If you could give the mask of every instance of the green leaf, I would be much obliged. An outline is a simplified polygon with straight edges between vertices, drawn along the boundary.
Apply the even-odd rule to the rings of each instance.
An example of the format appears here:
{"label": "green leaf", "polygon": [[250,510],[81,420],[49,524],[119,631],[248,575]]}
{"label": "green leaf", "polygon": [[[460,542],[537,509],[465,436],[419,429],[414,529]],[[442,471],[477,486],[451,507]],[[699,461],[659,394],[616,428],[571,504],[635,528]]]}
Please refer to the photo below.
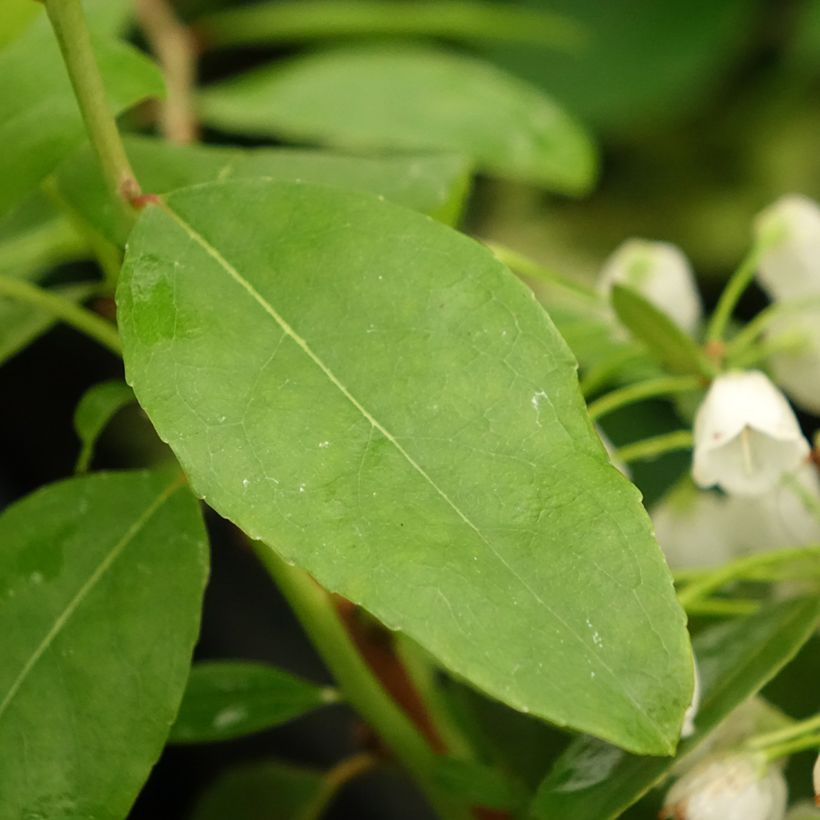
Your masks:
{"label": "green leaf", "polygon": [[614,285],[612,291],[612,303],[618,317],[634,336],[645,344],[649,353],[672,373],[711,375],[712,369],[710,363],[698,345],[665,314],[632,289],[621,285]]}
{"label": "green leaf", "polygon": [[247,180],[204,185],[176,192],[143,212],[130,240],[117,297],[128,380],[160,435],[175,450],[199,495],[255,539],[266,541],[329,588],[364,606],[390,627],[403,630],[451,669],[515,708],[608,738],[633,750],[671,753],[692,688],[691,660],[682,612],[637,492],[609,463],[578,390],[573,357],[532,294],[482,246],[431,219],[363,194],[299,184]]}
{"label": "green leaf", "polygon": [[0,631],[3,635],[3,661],[0,667],[0,790],[5,817],[91,817],[102,820],[124,817],[161,751],[182,696],[199,623],[201,601],[207,573],[207,542],[198,506],[177,473],[126,472],[75,478],[41,489],[0,514]]}
{"label": "green leaf", "polygon": [[[53,327],[58,322],[54,316],[26,303],[0,296],[0,365],[19,352]],[[63,297],[77,303],[84,301],[97,289],[99,283],[92,282],[78,284],[55,286],[52,291]]]}
{"label": "green leaf", "polygon": [[359,46],[295,58],[289,62],[265,66],[208,88],[200,96],[200,111],[205,123],[215,128],[257,136],[313,141],[358,150],[443,150],[459,152],[472,159],[481,170],[572,194],[584,193],[592,184],[596,169],[593,147],[580,127],[545,95],[488,64],[453,53],[420,46]]}
{"label": "green leaf", "polygon": [[531,817],[546,820],[566,817],[575,820],[604,820],[615,817],[663,779],[674,765],[694,751],[730,712],[753,695],[779,671],[811,636],[820,617],[820,598],[804,598],[775,604],[752,616],[723,623],[699,634],[694,641],[702,688],[701,705],[695,721],[696,734],[682,742],[677,759],[649,759],[630,755],[592,738],[580,738],[569,747],[542,784],[531,808]]}
{"label": "green leaf", "polygon": [[121,380],[112,380],[93,385],[83,394],[75,410],[74,417],[74,427],[82,445],[75,468],[75,472],[83,472],[87,470],[92,458],[95,444],[101,432],[119,410],[135,400],[132,390]]}
{"label": "green leaf", "polygon": [[15,39],[31,24],[37,13],[38,6],[28,0],[5,0],[0,7],[0,48]]}
{"label": "green leaf", "polygon": [[[125,139],[126,151],[144,190],[159,194],[195,184],[232,178],[267,177],[277,180],[304,181],[373,193],[448,222],[458,219],[469,185],[469,167],[465,160],[455,155],[404,156],[391,158],[354,158],[318,151],[287,149],[244,149],[209,146],[182,146],[155,139],[134,136]],[[60,166],[57,181],[62,197],[79,214],[113,243],[124,246],[131,225],[123,221],[121,209],[113,207],[96,158],[89,146]]]}
{"label": "green leaf", "polygon": [[293,766],[275,761],[263,761],[235,768],[219,778],[205,793],[196,806],[190,820],[260,820],[311,820],[319,815],[332,793],[328,788],[322,772]]}
{"label": "green leaf", "polygon": [[[29,193],[55,168],[57,164],[83,141],[85,130],[56,40],[44,19],[40,19],[17,41],[0,52],[0,142],[4,147],[0,155],[0,214],[5,213]],[[95,40],[94,47],[112,107],[119,114],[140,100],[162,93],[162,77],[158,70],[145,56],[126,44],[103,37]]]}
{"label": "green leaf", "polygon": [[192,669],[180,710],[170,738],[173,743],[198,743],[231,739],[277,726],[338,699],[334,690],[320,688],[274,667],[259,663],[235,661],[199,662]]}
{"label": "green leaf", "polygon": [[451,795],[464,800],[477,807],[499,810],[515,810],[521,807],[527,797],[527,793],[522,784],[512,780],[493,767],[474,761],[464,760],[449,756],[436,757],[436,766],[433,772],[433,779]]}
{"label": "green leaf", "polygon": [[197,22],[197,29],[207,46],[230,46],[265,45],[360,36],[435,36],[456,39],[536,44],[548,47],[577,46],[581,35],[571,20],[545,11],[466,0],[431,0],[414,3],[411,15],[405,3],[376,0],[292,0],[288,2],[256,2],[250,5],[224,9]]}

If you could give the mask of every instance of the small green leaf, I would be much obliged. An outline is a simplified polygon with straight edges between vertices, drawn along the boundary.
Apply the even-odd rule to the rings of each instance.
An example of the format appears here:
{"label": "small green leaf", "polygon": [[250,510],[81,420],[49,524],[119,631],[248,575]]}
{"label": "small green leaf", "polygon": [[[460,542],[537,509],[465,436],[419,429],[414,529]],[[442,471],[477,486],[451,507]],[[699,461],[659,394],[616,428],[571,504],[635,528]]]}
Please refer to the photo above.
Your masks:
{"label": "small green leaf", "polygon": [[[0,365],[19,352],[53,327],[58,320],[51,314],[45,312],[34,306],[0,295]],[[80,303],[90,296],[98,286],[97,282],[55,286],[52,290],[60,296],[73,302]]]}
{"label": "small green leaf", "polygon": [[4,817],[92,817],[99,820],[124,818],[161,751],[180,702],[197,633],[208,562],[207,541],[198,506],[178,474],[129,472],[91,475],[48,486],[6,509],[0,516],[0,631],[4,635],[0,680],[0,790]]}
{"label": "small green leaf", "polygon": [[193,667],[170,740],[177,743],[198,743],[231,739],[277,726],[336,700],[335,690],[323,689],[274,667],[259,663],[235,661],[200,662]]}
{"label": "small green leaf", "polygon": [[614,747],[589,737],[577,739],[562,756],[542,784],[531,808],[531,817],[543,820],[566,817],[575,820],[605,820],[616,817],[666,776],[672,767],[696,749],[731,711],[756,693],[788,663],[812,634],[820,617],[820,598],[804,598],[775,604],[752,616],[723,623],[699,634],[694,641],[702,688],[701,706],[695,720],[696,734],[682,742],[677,759],[652,759],[629,755]]}
{"label": "small green leaf", "polygon": [[583,193],[591,186],[595,173],[595,155],[589,139],[579,125],[543,93],[481,61],[425,46],[359,46],[310,55],[260,68],[206,89],[200,96],[200,111],[205,123],[216,128],[258,136],[306,140],[358,150],[442,150],[462,153],[484,171],[573,194]]}
{"label": "small green leaf", "polygon": [[713,369],[705,355],[692,338],[685,333],[665,314],[632,289],[621,285],[615,285],[612,290],[612,303],[618,317],[634,336],[645,344],[649,353],[672,373],[711,375]]}
{"label": "small green leaf", "polygon": [[404,2],[387,2],[380,0],[287,0],[283,2],[256,2],[250,5],[227,8],[197,22],[197,29],[207,46],[231,46],[264,45],[360,36],[436,36],[456,39],[535,44],[545,47],[565,48],[578,45],[581,35],[571,19],[542,10],[467,0],[431,0],[415,4],[410,15]]}
{"label": "small green leaf", "polygon": [[499,810],[515,810],[521,807],[527,798],[527,793],[522,784],[510,779],[496,768],[474,761],[460,759],[450,756],[441,756],[436,758],[436,766],[433,772],[433,778],[447,793],[464,800],[477,807]]}
{"label": "small green leaf", "polygon": [[94,385],[86,391],[79,401],[74,414],[74,426],[82,445],[75,468],[75,472],[83,472],[87,470],[91,460],[97,438],[108,423],[120,409],[135,400],[133,393],[126,383],[119,380],[111,380]]}
{"label": "small green leaf", "polygon": [[[132,136],[125,139],[126,151],[144,190],[159,194],[195,184],[233,178],[267,177],[277,180],[303,181],[373,193],[450,223],[459,217],[469,185],[469,167],[465,159],[452,154],[371,158],[356,158],[313,150],[279,149],[243,149],[212,146],[182,146],[151,138]],[[61,165],[56,176],[61,196],[87,222],[113,243],[123,247],[132,225],[123,221],[121,209],[112,207],[97,159],[88,146]]]}
{"label": "small green leaf", "polygon": [[235,768],[219,778],[204,794],[196,806],[191,816],[191,820],[270,820],[307,820],[318,817],[332,793],[328,788],[324,775],[320,771],[293,766],[275,761],[263,761]]}
{"label": "small green leaf", "polygon": [[313,574],[322,585],[363,605],[390,627],[404,630],[446,666],[515,708],[608,738],[631,749],[662,754],[672,752],[693,684],[685,621],[638,493],[609,463],[578,389],[574,360],[552,323],[527,290],[483,246],[421,215],[364,194],[303,184],[240,180],[182,189],[144,210],[130,239],[117,297],[127,377],[162,439],[173,447],[196,489],[217,511]]}
{"label": "small green leaf", "polygon": [[[0,144],[4,145],[0,157],[0,215],[5,213],[34,189],[55,168],[57,164],[84,140],[84,127],[55,37],[45,19],[39,19],[22,37],[0,52]],[[112,107],[118,114],[145,98],[162,93],[162,78],[157,68],[143,55],[130,46],[105,37],[95,38],[94,47]]]}

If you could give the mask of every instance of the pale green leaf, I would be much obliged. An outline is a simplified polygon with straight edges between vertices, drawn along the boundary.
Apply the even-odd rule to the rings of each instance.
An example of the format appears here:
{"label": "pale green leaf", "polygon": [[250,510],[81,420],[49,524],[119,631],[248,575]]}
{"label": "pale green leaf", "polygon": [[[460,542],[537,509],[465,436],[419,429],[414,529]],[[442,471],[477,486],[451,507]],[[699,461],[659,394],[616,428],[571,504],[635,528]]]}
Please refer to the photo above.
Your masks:
{"label": "pale green leaf", "polygon": [[598,735],[636,751],[671,753],[692,688],[691,660],[682,611],[637,492],[609,463],[578,390],[573,357],[532,294],[482,246],[431,219],[363,194],[299,184],[247,180],[204,185],[178,191],[144,211],[130,240],[117,296],[128,379],[163,440],[173,447],[198,493],[216,510],[312,573],[323,585],[366,607],[390,627],[403,630],[454,671],[515,708]]}
{"label": "pale green leaf", "polygon": [[438,756],[433,773],[434,780],[449,794],[462,799],[474,806],[498,810],[514,810],[520,808],[527,798],[527,793],[522,784],[509,778],[497,769],[475,761],[465,760],[449,756]]}
{"label": "pale green leaf", "polygon": [[[85,133],[83,124],[55,37],[45,19],[39,19],[22,37],[0,52],[0,143],[3,147],[0,157],[0,215],[6,212],[35,188],[55,167],[58,163],[82,142]],[[106,37],[95,38],[94,47],[113,111],[120,113],[140,100],[162,93],[162,78],[157,68],[143,55],[130,46]]]}
{"label": "pale green leaf", "polygon": [[543,820],[566,817],[575,820],[605,820],[616,817],[668,774],[673,765],[696,750],[714,728],[735,708],[752,696],[782,668],[811,636],[820,617],[820,598],[793,600],[773,605],[747,618],[732,620],[711,628],[696,637],[694,643],[702,687],[701,704],[695,720],[696,733],[682,743],[677,758],[648,759],[634,756],[592,738],[579,738],[567,750],[542,784],[531,808],[531,817]]}
{"label": "pale green leaf", "polygon": [[[280,180],[303,181],[374,193],[390,200],[449,222],[458,218],[469,186],[469,164],[457,155],[431,155],[376,158],[356,158],[312,150],[280,149],[245,149],[211,146],[182,146],[155,139],[131,136],[125,140],[126,149],[135,172],[144,190],[160,194],[191,185],[230,178],[263,177]],[[88,146],[63,164],[58,171],[57,181],[62,196],[85,220],[112,242],[123,246],[131,226],[125,222],[121,209],[113,207],[95,156]]]}
{"label": "pale green leaf", "polygon": [[488,64],[466,56],[422,46],[359,46],[305,56],[260,68],[205,89],[200,96],[200,112],[206,124],[224,130],[257,136],[313,141],[358,150],[443,150],[459,152],[473,160],[481,170],[568,193],[581,193],[591,186],[595,173],[595,156],[591,143],[581,128],[545,94]]}
{"label": "pale green leaf", "polygon": [[183,693],[199,623],[201,601],[207,573],[207,542],[198,506],[178,474],[134,472],[93,475],[50,485],[8,508],[0,517],[0,631],[4,637],[0,677],[0,789],[4,817],[69,817],[119,820],[124,817],[162,749]]}
{"label": "pale green leaf", "polygon": [[275,667],[259,663],[236,661],[214,661],[194,664],[176,722],[172,730],[170,740],[177,743],[197,743],[230,739],[277,726],[336,700],[337,696],[333,689],[323,689]]}
{"label": "pale green leaf", "polygon": [[111,380],[91,386],[82,396],[75,410],[74,417],[74,427],[81,442],[81,449],[75,468],[76,473],[87,470],[92,458],[95,444],[101,432],[119,410],[135,400],[132,390],[121,380]]}
{"label": "pale green leaf", "polygon": [[312,820],[318,816],[332,794],[327,785],[322,772],[275,761],[262,761],[235,768],[219,778],[203,795],[191,815],[191,820],[270,820]]}
{"label": "pale green leaf", "polygon": [[431,36],[462,40],[536,44],[545,47],[567,48],[578,45],[582,35],[571,19],[546,11],[475,0],[430,0],[414,3],[411,14],[404,0],[286,0],[282,2],[257,2],[216,12],[197,23],[197,30],[206,46],[234,46],[265,45],[361,36]]}

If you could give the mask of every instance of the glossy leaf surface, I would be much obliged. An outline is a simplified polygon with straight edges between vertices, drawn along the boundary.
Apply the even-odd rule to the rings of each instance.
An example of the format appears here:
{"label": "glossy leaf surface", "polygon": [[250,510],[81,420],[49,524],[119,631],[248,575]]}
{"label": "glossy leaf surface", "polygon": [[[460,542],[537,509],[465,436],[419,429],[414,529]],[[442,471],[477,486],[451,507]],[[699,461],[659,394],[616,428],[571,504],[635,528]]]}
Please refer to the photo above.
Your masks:
{"label": "glossy leaf surface", "polygon": [[595,172],[595,158],[591,144],[582,129],[545,94],[491,66],[468,57],[424,47],[360,47],[336,50],[259,68],[204,90],[200,97],[200,111],[207,125],[228,131],[259,136],[311,141],[359,150],[388,149],[404,151],[443,150],[458,152],[473,160],[484,171],[570,193],[581,193],[591,186]]}
{"label": "glossy leaf surface", "polygon": [[[279,149],[245,149],[211,146],[181,146],[150,138],[133,136],[125,139],[126,149],[135,172],[145,190],[160,194],[195,184],[227,179],[265,177],[277,180],[310,182],[373,193],[405,206],[431,215],[446,222],[454,221],[459,215],[469,184],[468,162],[455,155],[404,156],[392,158],[357,158],[313,150]],[[123,246],[131,226],[124,223],[120,210],[114,208],[107,194],[98,163],[90,148],[85,148],[61,166],[57,176],[61,194],[74,210],[112,242]]]}
{"label": "glossy leaf surface", "polygon": [[215,661],[195,664],[192,669],[177,719],[171,734],[171,741],[179,743],[196,743],[231,739],[279,725],[337,699],[334,690],[323,689],[274,667],[259,663],[236,661]]}
{"label": "glossy leaf surface", "polygon": [[578,391],[574,358],[530,292],[484,248],[441,224],[373,197],[308,185],[236,180],[178,191],[144,211],[130,240],[117,298],[127,377],[159,433],[174,449],[196,489],[216,510],[312,573],[323,585],[363,605],[390,627],[404,630],[449,667],[492,695],[522,710],[599,735],[632,749],[666,754],[673,748],[693,684],[688,639],[669,575],[635,489],[610,465]]}
{"label": "glossy leaf surface", "polygon": [[753,695],[779,671],[811,636],[820,616],[820,599],[797,599],[774,605],[748,618],[732,620],[711,628],[695,638],[694,645],[702,684],[701,705],[695,720],[696,734],[682,742],[677,759],[653,759],[636,757],[592,738],[579,738],[565,752],[541,786],[532,806],[531,816],[540,820],[551,820],[558,817],[571,817],[575,820],[603,820],[617,816],[667,775],[674,764],[695,750],[730,712]]}
{"label": "glossy leaf surface", "polygon": [[4,636],[0,680],[0,787],[4,817],[91,817],[100,819],[124,817],[162,749],[182,695],[199,624],[201,600],[207,573],[207,541],[197,504],[178,474],[134,472],[93,475],[50,485],[6,509],[0,517],[0,630]]}

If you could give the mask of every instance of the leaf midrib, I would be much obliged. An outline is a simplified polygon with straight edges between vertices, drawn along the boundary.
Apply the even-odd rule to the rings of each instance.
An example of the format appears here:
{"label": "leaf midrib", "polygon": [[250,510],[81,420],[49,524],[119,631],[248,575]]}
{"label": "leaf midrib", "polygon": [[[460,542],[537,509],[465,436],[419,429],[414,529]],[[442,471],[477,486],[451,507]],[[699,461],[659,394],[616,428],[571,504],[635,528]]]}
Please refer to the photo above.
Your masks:
{"label": "leaf midrib", "polygon": [[577,631],[531,587],[524,577],[516,571],[470,519],[388,430],[370,413],[296,331],[243,275],[214,246],[163,199],[157,204],[148,207],[158,207],[193,241],[225,271],[277,324],[281,329],[325,375],[329,380],[361,414],[364,418],[388,440],[408,463],[433,489],[457,515],[476,535],[508,573],[532,596],[534,600],[582,646],[585,656],[605,672],[616,685],[613,689],[620,692],[645,719],[645,726],[653,727],[655,738],[668,748],[669,744],[660,727],[643,706],[626,688],[619,686],[620,680],[609,665],[596,653],[592,651]]}

